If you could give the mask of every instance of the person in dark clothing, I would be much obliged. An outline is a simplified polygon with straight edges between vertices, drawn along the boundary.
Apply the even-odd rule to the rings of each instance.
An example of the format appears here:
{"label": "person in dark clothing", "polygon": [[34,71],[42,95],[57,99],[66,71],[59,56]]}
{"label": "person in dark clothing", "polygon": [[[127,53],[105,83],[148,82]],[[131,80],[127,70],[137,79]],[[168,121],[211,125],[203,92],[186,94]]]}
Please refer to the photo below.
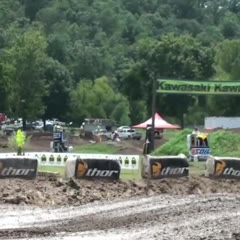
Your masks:
{"label": "person in dark clothing", "polygon": [[151,150],[151,139],[152,129],[151,125],[148,125],[146,131],[145,143],[144,144],[143,153],[144,155],[149,154],[150,154]]}

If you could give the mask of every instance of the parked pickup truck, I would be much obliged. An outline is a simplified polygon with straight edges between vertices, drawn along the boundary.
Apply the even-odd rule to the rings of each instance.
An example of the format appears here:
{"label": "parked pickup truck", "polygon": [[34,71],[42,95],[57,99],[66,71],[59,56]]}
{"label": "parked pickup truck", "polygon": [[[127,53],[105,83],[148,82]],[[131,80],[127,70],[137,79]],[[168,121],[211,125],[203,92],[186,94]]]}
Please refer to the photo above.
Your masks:
{"label": "parked pickup truck", "polygon": [[124,128],[122,129],[118,129],[119,138],[122,139],[133,139],[140,140],[142,136],[142,134],[135,131],[137,130],[133,129],[130,128],[128,129],[126,128]]}

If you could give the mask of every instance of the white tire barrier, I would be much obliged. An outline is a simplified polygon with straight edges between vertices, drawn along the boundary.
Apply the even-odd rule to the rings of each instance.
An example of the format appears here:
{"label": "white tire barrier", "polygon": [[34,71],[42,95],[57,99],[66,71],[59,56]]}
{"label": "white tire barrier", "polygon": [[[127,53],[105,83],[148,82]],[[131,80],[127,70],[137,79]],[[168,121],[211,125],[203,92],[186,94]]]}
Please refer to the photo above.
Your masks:
{"label": "white tire barrier", "polygon": [[68,178],[73,178],[75,174],[76,166],[76,158],[70,158],[66,161],[65,170],[65,177]]}
{"label": "white tire barrier", "polygon": [[[93,154],[71,153],[61,153],[41,152],[26,152],[25,155],[26,157],[37,158],[40,166],[65,166],[66,163],[68,159],[76,158],[78,157],[86,159],[107,159],[116,160],[120,163],[121,169],[132,170],[138,170],[139,168],[140,156],[138,155],[128,155],[106,154]],[[14,153],[0,153],[0,158],[3,157],[8,157],[15,156],[18,154]]]}

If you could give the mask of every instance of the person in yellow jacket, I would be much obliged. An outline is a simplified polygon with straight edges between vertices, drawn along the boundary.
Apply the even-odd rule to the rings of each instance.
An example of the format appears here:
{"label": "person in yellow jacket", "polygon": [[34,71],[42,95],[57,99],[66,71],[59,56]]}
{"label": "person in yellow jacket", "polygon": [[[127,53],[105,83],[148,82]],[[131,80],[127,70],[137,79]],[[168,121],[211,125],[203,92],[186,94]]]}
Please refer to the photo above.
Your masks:
{"label": "person in yellow jacket", "polygon": [[17,150],[17,155],[22,155],[23,147],[25,143],[25,136],[24,132],[20,129],[18,129],[16,135],[16,140],[18,151]]}
{"label": "person in yellow jacket", "polygon": [[199,133],[197,136],[197,138],[201,147],[208,147],[208,134],[204,133]]}

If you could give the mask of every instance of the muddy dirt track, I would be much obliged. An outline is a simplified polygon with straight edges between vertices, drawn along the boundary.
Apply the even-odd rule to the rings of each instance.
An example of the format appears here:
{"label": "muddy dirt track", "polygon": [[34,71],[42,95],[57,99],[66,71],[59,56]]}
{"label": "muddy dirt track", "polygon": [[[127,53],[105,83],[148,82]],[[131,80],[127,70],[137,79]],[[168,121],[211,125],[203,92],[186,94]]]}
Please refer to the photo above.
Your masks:
{"label": "muddy dirt track", "polygon": [[134,239],[138,240],[153,239],[187,239],[191,240],[216,239],[240,239],[240,182],[231,180],[212,180],[201,177],[196,177],[176,179],[164,179],[150,182],[147,192],[147,181],[105,182],[76,180],[72,179],[67,181],[51,176],[46,177],[39,177],[34,181],[28,181],[16,179],[0,181],[0,209],[1,213],[0,224],[0,239],[30,239],[38,240],[42,239],[53,240],[75,240],[80,239],[84,240],[95,239],[124,240]]}
{"label": "muddy dirt track", "polygon": [[216,239],[240,239],[240,212],[239,208],[240,200],[240,195],[228,194],[209,194],[207,195],[195,195],[176,197],[167,195],[161,196],[111,202],[89,204],[78,207],[51,208],[41,209],[42,208],[5,206],[0,207],[1,214],[0,223],[0,239],[33,239],[38,240],[42,239],[53,240],[75,240],[80,239],[84,240],[95,239],[118,240],[140,239],[138,240],[151,239],[187,239],[191,240]]}

